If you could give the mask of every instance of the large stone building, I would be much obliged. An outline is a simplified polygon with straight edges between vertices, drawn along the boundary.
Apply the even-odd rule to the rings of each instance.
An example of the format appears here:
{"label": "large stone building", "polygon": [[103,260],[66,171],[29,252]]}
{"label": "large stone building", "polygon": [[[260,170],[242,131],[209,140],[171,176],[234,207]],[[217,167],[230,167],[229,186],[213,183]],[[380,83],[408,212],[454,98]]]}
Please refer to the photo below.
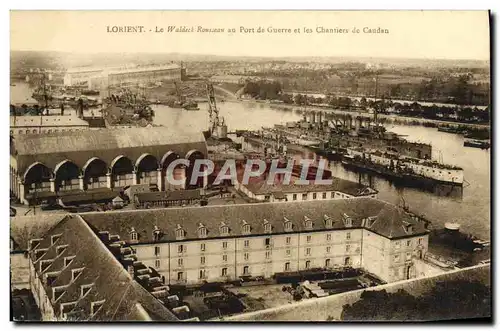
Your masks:
{"label": "large stone building", "polygon": [[90,126],[88,122],[75,116],[67,116],[54,115],[50,116],[10,116],[10,135],[36,134],[68,131],[72,132],[77,131],[88,130]]}
{"label": "large stone building", "polygon": [[73,68],[68,70],[64,77],[64,86],[85,86],[90,89],[101,89],[110,86],[118,86],[122,84],[154,83],[164,81],[181,80],[183,75],[183,70],[178,64],[168,64],[164,65],[141,66],[123,67],[101,68]]}
{"label": "large stone building", "polygon": [[[202,132],[187,132],[174,127],[152,127],[150,128],[136,128],[109,130],[91,130],[72,132],[55,132],[42,135],[19,135],[11,138],[10,168],[10,185],[12,194],[25,204],[43,199],[54,199],[60,196],[107,190],[119,190],[130,185],[143,183],[156,184],[161,191],[168,187],[166,169],[174,159],[183,158],[193,161],[198,158],[204,158],[207,154],[206,143]],[[192,171],[192,166],[174,172],[189,184]]]}
{"label": "large stone building", "polygon": [[414,260],[423,258],[428,248],[428,230],[424,221],[398,207],[376,199],[367,198],[314,201],[197,207],[82,214],[83,219],[103,236],[115,236],[132,248],[138,259],[155,268],[166,280],[168,284],[193,284],[205,281],[229,281],[245,275],[271,277],[276,273],[316,268],[332,268],[346,266],[363,268],[388,282],[412,278],[419,274]]}

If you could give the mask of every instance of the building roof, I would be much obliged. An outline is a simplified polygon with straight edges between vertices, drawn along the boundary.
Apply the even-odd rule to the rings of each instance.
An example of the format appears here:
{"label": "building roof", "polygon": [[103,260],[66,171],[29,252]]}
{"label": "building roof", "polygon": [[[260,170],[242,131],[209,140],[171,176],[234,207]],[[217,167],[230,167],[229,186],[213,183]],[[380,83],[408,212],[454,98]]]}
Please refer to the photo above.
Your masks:
{"label": "building roof", "polygon": [[[61,309],[65,308],[65,303],[73,303],[73,306],[67,307],[66,313],[73,318],[83,321],[126,321],[149,320],[156,318],[163,321],[178,321],[175,315],[170,311],[157,299],[133,279],[100,239],[82,219],[79,215],[68,215],[47,233],[31,253],[31,258],[34,262],[34,267],[37,272],[54,309],[56,316],[61,316]],[[91,306],[93,302],[102,302],[102,307],[91,315]],[[44,275],[50,275],[55,277],[49,286]],[[89,291],[82,295],[82,286],[90,286]],[[58,288],[61,292],[54,298],[53,288]],[[67,258],[72,260],[65,266]],[[74,278],[75,271],[81,273]],[[42,251],[36,252],[40,249],[47,249]]]}
{"label": "building roof", "polygon": [[201,131],[186,130],[182,127],[173,125],[166,127],[133,128],[106,130],[88,130],[73,132],[58,132],[41,135],[20,135],[13,138],[11,150],[11,155],[15,155],[17,159],[17,168],[19,173],[23,173],[32,163],[39,162],[53,169],[60,162],[68,159],[76,164],[81,169],[90,158],[97,157],[104,161],[109,166],[115,157],[123,155],[129,158],[134,162],[144,153],[148,153],[156,157],[158,161],[169,151],[173,151],[183,157],[191,150],[197,150],[207,156],[207,150],[205,140]]}
{"label": "building roof", "polygon": [[191,200],[201,199],[201,194],[200,190],[194,189],[196,190],[187,190],[165,191],[152,192],[136,193],[135,195],[136,199],[139,203],[150,202],[170,201]]}
{"label": "building roof", "polygon": [[10,116],[10,127],[12,128],[51,127],[57,126],[58,127],[89,126],[89,123],[75,116],[49,115],[51,116]]}
{"label": "building roof", "polygon": [[35,215],[10,217],[10,238],[15,241],[16,250],[25,251],[28,249],[28,241],[31,239],[43,237],[48,230],[49,230],[59,222],[66,216],[66,213],[52,213],[42,212]]}
{"label": "building roof", "polygon": [[264,203],[183,208],[173,208],[97,213],[85,213],[81,215],[91,226],[99,230],[117,234],[125,241],[129,239],[132,228],[137,231],[139,242],[153,242],[153,232],[156,225],[163,233],[162,241],[176,241],[175,230],[180,226],[185,232],[185,239],[197,239],[200,223],[207,228],[207,237],[220,237],[220,227],[224,224],[228,226],[230,236],[237,236],[242,235],[244,221],[251,226],[251,234],[264,234],[264,222],[269,222],[272,226],[272,233],[285,233],[285,220],[291,221],[293,225],[293,231],[307,231],[304,222],[307,218],[313,221],[313,230],[326,230],[325,217],[333,219],[332,229],[346,229],[345,218],[351,218],[353,228],[364,226],[363,220],[369,217],[381,218],[380,223],[374,222],[370,230],[388,238],[393,238],[410,235],[401,231],[404,223],[413,224],[413,235],[427,233],[424,223],[416,219],[406,212],[390,212],[398,207],[374,198],[354,198],[333,200],[272,203]]}
{"label": "building roof", "polygon": [[268,184],[267,179],[255,180],[250,181],[246,186],[248,190],[257,195],[270,194],[274,194],[278,192],[285,193],[299,193],[318,192],[335,191],[345,193],[354,196],[359,196],[375,194],[377,191],[367,186],[351,181],[335,177],[332,177],[332,185],[314,184],[300,185],[295,183],[296,178],[292,177],[290,184],[286,185],[280,183]]}

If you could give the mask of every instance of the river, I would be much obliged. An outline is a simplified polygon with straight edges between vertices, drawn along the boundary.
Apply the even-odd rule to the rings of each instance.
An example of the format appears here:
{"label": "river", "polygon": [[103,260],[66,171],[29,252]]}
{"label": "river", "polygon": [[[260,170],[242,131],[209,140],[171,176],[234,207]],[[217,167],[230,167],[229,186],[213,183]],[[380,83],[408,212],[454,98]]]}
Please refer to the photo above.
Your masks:
{"label": "river", "polygon": [[[391,203],[399,204],[402,197],[411,210],[425,216],[438,226],[442,226],[447,222],[459,222],[462,226],[462,231],[468,232],[486,239],[490,239],[490,150],[484,150],[473,148],[463,147],[463,136],[436,131],[438,129],[418,126],[388,125],[387,130],[403,135],[410,141],[415,141],[431,143],[433,147],[433,159],[446,163],[460,166],[464,168],[466,183],[462,189],[456,188],[442,187],[434,192],[427,192],[416,189],[406,188],[396,188],[389,182],[383,179],[366,175],[361,176],[363,184],[370,184],[379,191],[379,198]],[[225,120],[230,131],[239,130],[256,130],[264,126],[272,126],[276,124],[283,124],[288,121],[296,121],[302,118],[300,114],[286,110],[271,109],[268,105],[264,104],[233,102],[218,103],[220,114]],[[208,126],[208,119],[207,104],[202,102],[200,111],[188,111],[180,109],[173,109],[163,106],[155,106],[155,124],[166,124],[187,127],[194,130],[206,130]],[[334,176],[355,181],[359,181],[359,175],[344,169],[340,163],[331,163],[330,167]],[[304,153],[302,157],[314,158],[314,153]]]}

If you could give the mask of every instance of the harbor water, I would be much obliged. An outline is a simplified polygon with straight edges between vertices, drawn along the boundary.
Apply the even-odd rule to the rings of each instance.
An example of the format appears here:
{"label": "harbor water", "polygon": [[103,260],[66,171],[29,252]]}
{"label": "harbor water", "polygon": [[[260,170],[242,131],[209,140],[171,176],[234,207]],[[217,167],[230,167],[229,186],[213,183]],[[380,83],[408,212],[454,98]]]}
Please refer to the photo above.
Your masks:
{"label": "harbor water", "polygon": [[[457,165],[464,169],[466,183],[463,188],[446,186],[438,187],[432,192],[409,188],[398,188],[386,180],[378,177],[365,174],[361,175],[344,169],[340,162],[331,162],[330,167],[334,176],[355,181],[360,181],[366,185],[370,185],[379,191],[379,198],[391,203],[400,204],[402,199],[411,210],[431,220],[437,227],[441,227],[447,222],[459,222],[462,226],[462,231],[471,233],[485,239],[490,240],[490,150],[485,150],[463,146],[463,136],[436,131],[438,129],[419,126],[388,125],[387,130],[403,135],[408,141],[431,143],[433,148],[433,159],[449,164]],[[272,109],[267,105],[247,102],[227,102],[217,104],[221,115],[231,131],[240,130],[257,130],[264,126],[271,126],[301,119],[302,116],[298,113],[286,110]],[[208,126],[208,119],[207,104],[201,103],[199,111],[188,111],[181,109],[174,109],[163,106],[155,106],[155,124],[167,124],[187,128],[191,130],[206,130]],[[300,155],[304,158],[315,158],[314,152],[305,152]]]}

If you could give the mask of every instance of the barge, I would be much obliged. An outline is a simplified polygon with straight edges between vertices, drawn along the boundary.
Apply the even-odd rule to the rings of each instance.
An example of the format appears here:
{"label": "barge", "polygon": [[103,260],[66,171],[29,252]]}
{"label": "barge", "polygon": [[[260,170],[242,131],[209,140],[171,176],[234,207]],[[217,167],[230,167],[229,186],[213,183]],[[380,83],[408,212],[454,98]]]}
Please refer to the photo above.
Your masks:
{"label": "barge", "polygon": [[470,139],[465,139],[463,145],[466,147],[471,147],[485,149],[489,149],[491,145],[490,146],[490,142],[486,140]]}

